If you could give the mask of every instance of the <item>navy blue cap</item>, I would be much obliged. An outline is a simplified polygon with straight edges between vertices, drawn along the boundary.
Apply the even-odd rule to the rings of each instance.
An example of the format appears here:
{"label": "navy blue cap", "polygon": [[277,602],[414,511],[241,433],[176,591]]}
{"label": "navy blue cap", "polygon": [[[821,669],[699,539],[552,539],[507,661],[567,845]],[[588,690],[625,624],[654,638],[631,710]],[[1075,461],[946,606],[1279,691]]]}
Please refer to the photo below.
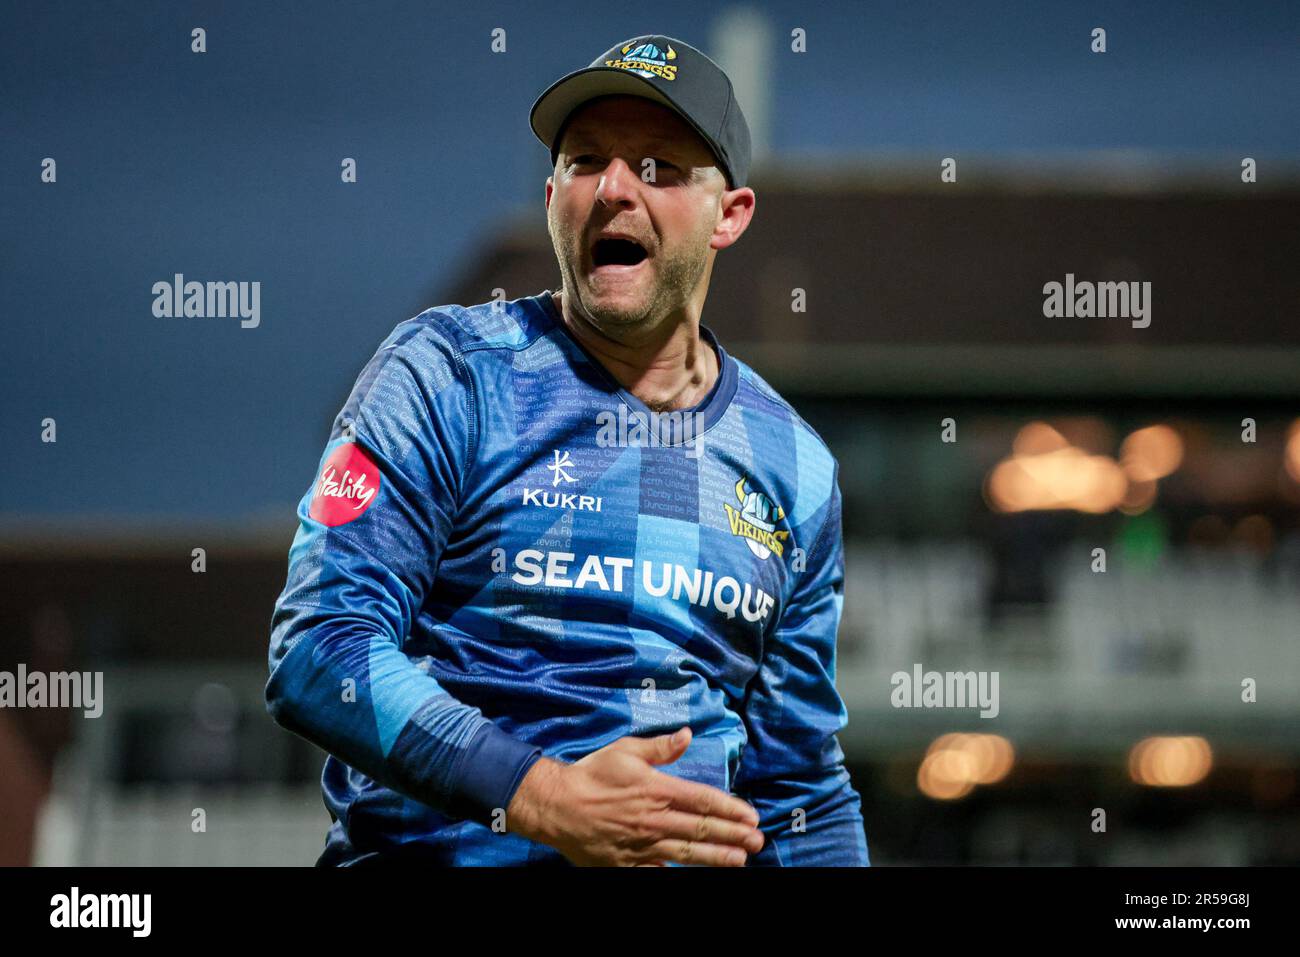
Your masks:
{"label": "navy blue cap", "polygon": [[612,95],[637,96],[657,102],[675,111],[698,132],[711,148],[732,189],[746,185],[751,159],[750,132],[729,78],[721,68],[702,52],[679,40],[659,35],[647,35],[622,42],[597,58],[589,66],[563,76],[544,91],[530,109],[530,126],[555,160],[564,123],[577,107],[597,97]]}

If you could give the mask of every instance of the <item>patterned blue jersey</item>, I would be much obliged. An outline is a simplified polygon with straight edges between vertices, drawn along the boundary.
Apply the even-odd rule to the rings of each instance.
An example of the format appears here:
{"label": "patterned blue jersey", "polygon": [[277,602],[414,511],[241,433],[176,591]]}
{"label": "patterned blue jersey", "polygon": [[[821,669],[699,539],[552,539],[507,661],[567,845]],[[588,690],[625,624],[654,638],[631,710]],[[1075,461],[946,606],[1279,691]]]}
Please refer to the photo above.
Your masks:
{"label": "patterned blue jersey", "polygon": [[559,852],[502,830],[499,817],[538,755],[572,762],[626,735],[651,736],[690,726],[694,739],[682,758],[659,770],[734,793],[755,805],[767,843],[751,864],[867,865],[861,810],[836,737],[848,715],[835,687],[836,633],[842,610],[843,570],[838,464],[815,432],[750,368],[727,354],[707,327],[700,332],[719,354],[720,375],[710,394],[692,410],[657,414],[617,383],[568,331],[549,292],[515,301],[433,308],[397,326],[364,369],[336,421],[312,486],[301,500],[287,579],[273,616],[266,697],[275,720],[328,751],[322,787],[333,822],[320,863],[346,865],[399,856],[447,864],[564,864]]}

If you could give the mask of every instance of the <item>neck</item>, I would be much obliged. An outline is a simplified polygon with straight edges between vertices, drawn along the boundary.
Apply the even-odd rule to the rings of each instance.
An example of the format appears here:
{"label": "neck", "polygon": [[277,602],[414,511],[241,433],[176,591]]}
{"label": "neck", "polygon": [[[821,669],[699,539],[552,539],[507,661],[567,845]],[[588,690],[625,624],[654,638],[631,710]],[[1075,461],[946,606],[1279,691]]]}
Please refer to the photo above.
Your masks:
{"label": "neck", "polygon": [[720,373],[719,358],[713,347],[699,333],[699,315],[682,312],[669,317],[653,329],[612,336],[609,331],[599,328],[587,317],[573,308],[568,297],[557,291],[551,295],[569,331],[595,357],[616,381],[653,411],[662,412],[690,408],[702,401],[714,386]]}

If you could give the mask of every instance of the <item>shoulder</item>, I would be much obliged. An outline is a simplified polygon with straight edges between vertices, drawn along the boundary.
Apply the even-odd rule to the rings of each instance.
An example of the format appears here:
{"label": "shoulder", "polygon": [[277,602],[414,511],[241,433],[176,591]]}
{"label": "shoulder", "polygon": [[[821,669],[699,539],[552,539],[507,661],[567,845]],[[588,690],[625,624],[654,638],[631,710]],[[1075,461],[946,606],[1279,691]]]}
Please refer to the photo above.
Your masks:
{"label": "shoulder", "polygon": [[404,434],[436,418],[446,421],[471,418],[469,356],[491,357],[499,353],[509,363],[516,350],[523,350],[539,338],[545,325],[537,297],[510,301],[497,301],[470,306],[451,304],[431,307],[397,324],[386,336],[359,374],[344,410],[336,424],[336,430],[344,428],[349,417],[378,436]]}
{"label": "shoulder", "polygon": [[423,356],[433,359],[461,361],[470,354],[499,352],[509,362],[509,354],[527,349],[541,338],[550,327],[537,296],[506,301],[493,301],[470,306],[447,304],[431,307],[397,325],[380,346],[380,352],[394,351],[413,358]]}
{"label": "shoulder", "polygon": [[353,398],[369,393],[377,382],[405,384],[407,388],[433,394],[468,382],[467,364],[471,356],[512,364],[514,355],[542,338],[548,324],[538,297],[509,301],[496,301],[469,306],[448,304],[431,307],[399,323],[390,331],[367,361],[357,380]]}
{"label": "shoulder", "polygon": [[[784,397],[746,363],[736,359],[740,382],[736,397],[747,419],[747,430],[755,443],[755,433],[762,433],[763,454],[755,454],[756,463],[761,460],[772,472],[771,483],[784,497],[784,504],[792,527],[798,527],[810,522],[819,527],[836,510],[838,498],[838,461],[825,440]],[[757,429],[748,420],[757,417],[759,421],[770,420]]]}
{"label": "shoulder", "polygon": [[511,301],[495,301],[469,306],[450,304],[435,306],[397,324],[378,347],[358,377],[346,405],[334,426],[337,434],[350,418],[381,446],[409,447],[411,434],[432,433],[434,421],[472,433],[476,410],[472,397],[476,387],[471,366],[495,365],[508,373],[541,360],[539,350],[529,350],[536,343],[552,344],[545,334],[551,328],[539,295]]}
{"label": "shoulder", "polygon": [[732,356],[736,363],[740,382],[738,397],[746,409],[757,414],[773,418],[793,431],[797,450],[802,456],[819,460],[826,467],[835,467],[837,462],[829,446],[818,432],[799,413],[791,403],[782,396],[748,364]]}

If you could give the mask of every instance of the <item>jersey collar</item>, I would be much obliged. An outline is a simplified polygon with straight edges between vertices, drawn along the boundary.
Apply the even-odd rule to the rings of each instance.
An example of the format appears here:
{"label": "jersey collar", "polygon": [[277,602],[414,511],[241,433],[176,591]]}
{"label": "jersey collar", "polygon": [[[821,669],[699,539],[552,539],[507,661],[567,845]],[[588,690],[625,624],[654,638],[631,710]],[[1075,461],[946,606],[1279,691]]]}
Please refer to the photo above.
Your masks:
{"label": "jersey collar", "polygon": [[[683,415],[701,415],[702,430],[708,430],[722,418],[735,395],[738,387],[738,373],[736,362],[727,353],[711,329],[700,323],[700,335],[715,348],[719,361],[719,375],[708,395],[698,404],[690,408],[676,411]],[[653,414],[652,410],[636,396],[621,386],[596,358],[573,336],[556,307],[550,289],[533,298],[534,302],[546,318],[561,330],[564,335],[596,369],[614,394],[632,410],[648,416]]]}

